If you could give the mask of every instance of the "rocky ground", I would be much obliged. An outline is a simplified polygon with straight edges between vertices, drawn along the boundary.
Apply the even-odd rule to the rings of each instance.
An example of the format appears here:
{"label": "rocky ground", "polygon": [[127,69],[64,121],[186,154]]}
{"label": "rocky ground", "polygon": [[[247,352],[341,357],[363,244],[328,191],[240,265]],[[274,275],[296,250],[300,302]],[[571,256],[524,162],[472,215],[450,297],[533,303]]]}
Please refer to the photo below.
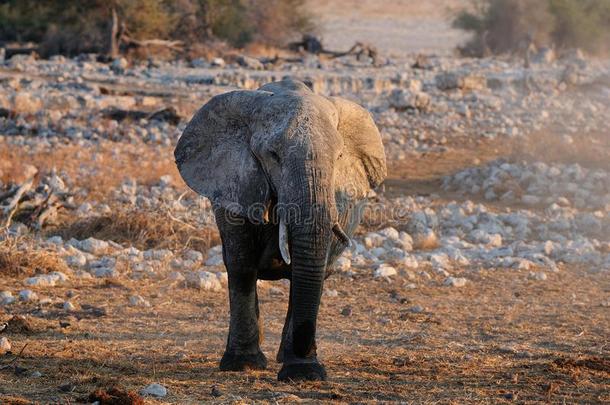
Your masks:
{"label": "rocky ground", "polygon": [[[0,331],[0,395],[15,401],[96,401],[91,392],[118,384],[158,402],[327,401],[495,402],[499,401],[604,402],[608,398],[610,307],[610,61],[589,59],[576,52],[559,55],[542,50],[527,68],[521,58],[466,59],[410,56],[385,58],[381,67],[349,57],[331,60],[308,56],[299,61],[276,61],[244,57],[183,62],[98,63],[93,55],[40,61],[18,55],[0,64],[0,197],[4,230],[0,244],[0,315],[4,330]],[[173,165],[172,148],[192,113],[211,96],[237,88],[254,88],[287,75],[307,81],[317,92],[351,98],[370,109],[381,131],[390,168],[389,179],[371,199],[353,246],[337,261],[337,273],[325,284],[319,345],[332,379],[327,383],[291,385],[275,383],[276,363],[266,372],[223,374],[215,371],[227,327],[226,278],[210,203],[185,188]],[[271,360],[277,347],[287,299],[287,283],[259,283],[268,336],[263,349]],[[27,173],[37,173],[23,204],[61,196],[61,207],[41,220],[35,205],[7,222],[9,197],[26,181]]]}

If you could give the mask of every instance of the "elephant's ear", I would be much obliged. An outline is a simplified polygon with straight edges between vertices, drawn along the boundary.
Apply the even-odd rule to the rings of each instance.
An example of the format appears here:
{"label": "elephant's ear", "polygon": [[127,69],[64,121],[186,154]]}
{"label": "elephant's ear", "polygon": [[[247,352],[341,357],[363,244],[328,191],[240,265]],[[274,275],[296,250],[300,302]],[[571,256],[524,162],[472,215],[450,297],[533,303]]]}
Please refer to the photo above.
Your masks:
{"label": "elephant's ear", "polygon": [[330,99],[334,104],[338,113],[338,121],[337,130],[342,135],[344,142],[344,151],[337,162],[335,174],[335,182],[337,191],[348,194],[353,198],[362,198],[366,196],[369,190],[376,187],[382,183],[387,174],[385,154],[380,134],[369,112],[357,104],[341,98],[334,97]]}
{"label": "elephant's ear", "polygon": [[234,91],[214,97],[197,112],[187,126],[178,142],[174,152],[177,167],[186,184],[196,192],[209,198],[215,207],[222,207],[235,214],[243,216],[263,216],[262,208],[270,197],[268,184],[264,173],[250,150],[250,140],[251,134],[248,124],[256,107],[265,101],[272,93],[260,91]]}

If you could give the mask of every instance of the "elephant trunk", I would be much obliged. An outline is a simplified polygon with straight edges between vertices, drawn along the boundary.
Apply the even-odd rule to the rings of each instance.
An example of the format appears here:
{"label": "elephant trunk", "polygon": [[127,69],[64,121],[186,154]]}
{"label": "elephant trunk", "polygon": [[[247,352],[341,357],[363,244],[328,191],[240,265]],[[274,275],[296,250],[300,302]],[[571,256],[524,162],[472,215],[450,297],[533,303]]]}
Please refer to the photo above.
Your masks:
{"label": "elephant trunk", "polygon": [[292,347],[286,347],[286,358],[309,358],[315,356],[315,336],[317,315],[319,307],[332,233],[332,229],[337,217],[331,176],[317,168],[311,167],[303,170],[297,178],[301,184],[290,192],[295,197],[290,204],[297,209],[285,217],[287,223],[288,237],[290,244],[292,267],[292,284],[291,291],[292,313]]}

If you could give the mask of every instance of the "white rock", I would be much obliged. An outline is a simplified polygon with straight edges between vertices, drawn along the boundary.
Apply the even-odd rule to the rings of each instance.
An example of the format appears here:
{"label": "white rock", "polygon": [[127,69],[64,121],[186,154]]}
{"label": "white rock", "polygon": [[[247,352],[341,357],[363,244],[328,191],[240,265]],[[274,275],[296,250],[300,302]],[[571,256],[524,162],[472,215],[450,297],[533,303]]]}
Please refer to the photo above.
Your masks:
{"label": "white rock", "polygon": [[132,306],[136,306],[149,307],[151,306],[150,302],[139,295],[129,296],[129,305]]}
{"label": "white rock", "polygon": [[119,275],[118,271],[114,268],[110,267],[97,267],[92,270],[95,277],[102,278],[115,278],[119,276]]}
{"label": "white rock", "polygon": [[372,232],[367,234],[364,238],[363,243],[364,241],[364,246],[368,249],[372,249],[380,246],[384,243],[385,239],[383,236],[377,233]]}
{"label": "white rock", "polygon": [[171,273],[170,273],[168,277],[169,280],[177,282],[181,282],[185,281],[185,278],[181,272],[175,271]]}
{"label": "white rock", "polygon": [[435,253],[430,255],[430,261],[432,266],[436,269],[449,269],[451,268],[451,264],[448,255],[444,253]]}
{"label": "white rock", "polygon": [[87,263],[87,258],[84,254],[78,253],[79,254],[71,255],[65,258],[65,261],[68,266],[74,268],[82,268],[86,267]]}
{"label": "white rock", "polygon": [[79,278],[80,279],[91,279],[94,277],[88,272],[83,270],[79,270],[75,272],[75,277]]}
{"label": "white rock", "polygon": [[76,306],[72,303],[69,301],[65,301],[63,305],[63,309],[68,312],[71,312],[76,310]]}
{"label": "white rock", "polygon": [[345,257],[341,256],[336,261],[334,266],[337,271],[344,272],[348,271],[351,267],[352,264],[350,259],[349,259]]}
{"label": "white rock", "polygon": [[140,394],[144,396],[151,396],[159,398],[164,397],[167,395],[167,389],[162,385],[155,383],[154,383],[147,386],[140,391]]}
{"label": "white rock", "polygon": [[38,295],[34,292],[31,290],[21,290],[19,294],[19,298],[21,301],[28,302],[34,301],[38,300]]}
{"label": "white rock", "polygon": [[547,276],[545,272],[530,272],[528,278],[530,279],[539,281],[543,281],[547,279]]}
{"label": "white rock", "polygon": [[387,227],[378,232],[378,234],[384,236],[384,237],[394,241],[398,241],[400,237],[400,234],[395,228],[391,227]]}
{"label": "white rock", "polygon": [[16,300],[15,298],[10,291],[4,291],[0,292],[0,305],[7,305],[12,304]]}
{"label": "white rock", "polygon": [[61,245],[63,244],[63,240],[61,236],[52,236],[45,241],[50,244]]}
{"label": "white rock", "polygon": [[160,261],[168,259],[172,257],[173,256],[173,252],[171,250],[167,249],[160,249],[156,250],[152,249],[144,252],[143,255],[144,259],[149,260],[160,260]]}
{"label": "white rock", "polygon": [[393,276],[397,274],[397,270],[393,267],[384,264],[382,265],[381,265],[376,269],[374,273],[374,277],[378,278],[381,277],[389,277]]}
{"label": "white rock", "polygon": [[527,194],[522,196],[521,200],[524,204],[529,205],[536,205],[540,204],[542,199],[540,197],[533,195],[527,195]]}
{"label": "white rock", "polygon": [[109,245],[107,241],[100,240],[93,238],[89,238],[80,242],[78,248],[83,251],[96,255],[99,255],[104,253],[109,249]]}
{"label": "white rock", "polygon": [[462,287],[466,285],[467,281],[467,279],[465,278],[447,277],[444,282],[443,284],[446,286],[457,287]]}
{"label": "white rock", "polygon": [[217,255],[209,257],[205,262],[205,265],[208,266],[218,266],[223,265],[223,259],[222,255]]}
{"label": "white rock", "polygon": [[196,250],[187,250],[184,254],[184,258],[188,260],[190,260],[194,262],[199,262],[203,261],[203,254],[200,252]]}
{"label": "white rock", "polygon": [[63,283],[67,281],[68,277],[64,273],[58,272],[54,272],[44,275],[36,276],[27,278],[24,282],[24,284],[29,286],[44,287],[50,287],[54,286],[59,283]]}
{"label": "white rock", "polygon": [[217,276],[213,273],[203,270],[188,273],[186,278],[189,286],[200,289],[208,291],[218,291],[222,290],[222,286],[221,282]]}
{"label": "white rock", "polygon": [[224,67],[226,64],[225,60],[223,58],[217,57],[212,59],[211,64],[214,67]]}
{"label": "white rock", "polygon": [[5,337],[1,337],[0,340],[0,355],[2,355],[10,351],[12,347],[12,346],[9,340]]}
{"label": "white rock", "polygon": [[406,251],[411,251],[413,248],[413,240],[411,236],[407,233],[403,231],[400,231],[398,241],[401,248]]}
{"label": "white rock", "polygon": [[419,264],[416,257],[412,255],[404,255],[406,256],[397,262],[402,265],[403,265],[408,268],[413,269],[414,269],[418,268]]}
{"label": "white rock", "polygon": [[[228,287],[228,273],[224,272],[218,272],[220,273],[216,273],[216,275],[218,279],[223,287]],[[258,280],[261,281],[265,281],[263,280]]]}

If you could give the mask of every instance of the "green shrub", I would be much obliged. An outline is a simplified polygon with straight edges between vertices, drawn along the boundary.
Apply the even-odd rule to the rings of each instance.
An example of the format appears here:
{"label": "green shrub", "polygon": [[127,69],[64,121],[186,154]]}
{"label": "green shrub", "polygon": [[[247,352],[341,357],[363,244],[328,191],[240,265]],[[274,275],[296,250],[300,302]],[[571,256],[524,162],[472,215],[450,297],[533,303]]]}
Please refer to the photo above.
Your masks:
{"label": "green shrub", "polygon": [[527,46],[531,42],[540,45],[567,48],[579,47],[593,53],[606,52],[610,38],[610,0],[473,0],[472,7],[459,13],[452,23],[456,27],[474,33],[472,40],[461,50],[468,55],[479,56],[487,52],[500,53],[515,51]]}

